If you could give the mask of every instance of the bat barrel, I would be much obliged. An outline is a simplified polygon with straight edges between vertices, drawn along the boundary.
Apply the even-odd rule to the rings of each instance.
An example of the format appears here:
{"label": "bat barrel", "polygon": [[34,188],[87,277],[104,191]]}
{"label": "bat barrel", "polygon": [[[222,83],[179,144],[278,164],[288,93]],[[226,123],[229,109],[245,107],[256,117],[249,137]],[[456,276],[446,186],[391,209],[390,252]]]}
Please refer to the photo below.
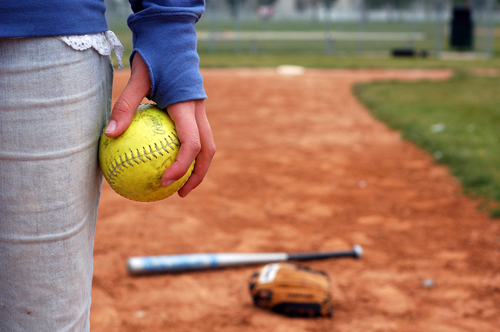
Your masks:
{"label": "bat barrel", "polygon": [[287,253],[200,253],[198,254],[166,255],[162,256],[154,256],[132,257],[128,259],[127,266],[128,272],[135,275],[140,274],[162,273],[221,268],[232,266],[265,263],[283,261],[287,259]]}

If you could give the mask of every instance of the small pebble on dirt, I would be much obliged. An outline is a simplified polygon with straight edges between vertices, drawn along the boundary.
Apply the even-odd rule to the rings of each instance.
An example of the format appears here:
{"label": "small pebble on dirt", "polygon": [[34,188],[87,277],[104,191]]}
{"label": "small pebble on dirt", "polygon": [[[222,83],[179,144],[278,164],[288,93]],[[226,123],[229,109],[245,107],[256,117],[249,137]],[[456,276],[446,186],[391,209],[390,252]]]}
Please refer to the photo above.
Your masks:
{"label": "small pebble on dirt", "polygon": [[435,284],[433,279],[429,278],[422,280],[422,287],[427,288],[432,288],[434,285]]}

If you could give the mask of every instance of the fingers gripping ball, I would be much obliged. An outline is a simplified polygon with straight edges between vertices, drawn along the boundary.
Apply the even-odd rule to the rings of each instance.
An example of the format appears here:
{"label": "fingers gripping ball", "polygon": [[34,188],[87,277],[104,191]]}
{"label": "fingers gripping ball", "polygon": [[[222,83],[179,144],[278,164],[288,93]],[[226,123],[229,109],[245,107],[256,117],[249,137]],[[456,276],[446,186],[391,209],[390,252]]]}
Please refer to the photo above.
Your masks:
{"label": "fingers gripping ball", "polygon": [[164,172],[176,159],[180,146],[180,142],[173,122],[166,112],[151,104],[141,104],[137,110],[130,125],[122,134],[115,138],[109,138],[102,133],[99,146],[99,162],[105,178],[112,188],[120,195],[132,200],[146,202],[161,200],[177,192],[185,183],[191,174],[194,167],[194,162],[184,176],[168,187],[163,187],[160,182]]}
{"label": "fingers gripping ball", "polygon": [[333,313],[332,297],[330,291],[330,281],[328,276],[323,272],[314,270],[305,266],[289,263],[275,263],[266,265],[259,271],[253,274],[249,281],[249,288],[255,305],[282,314],[289,316],[308,317],[331,317]]}

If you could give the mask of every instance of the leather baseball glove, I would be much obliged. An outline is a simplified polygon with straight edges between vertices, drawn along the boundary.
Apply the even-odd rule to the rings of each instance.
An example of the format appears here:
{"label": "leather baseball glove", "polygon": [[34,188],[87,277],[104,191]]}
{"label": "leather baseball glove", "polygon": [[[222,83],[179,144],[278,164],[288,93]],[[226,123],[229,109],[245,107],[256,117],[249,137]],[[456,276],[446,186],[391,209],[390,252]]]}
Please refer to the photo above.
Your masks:
{"label": "leather baseball glove", "polygon": [[332,297],[330,291],[330,281],[328,275],[321,271],[314,270],[308,267],[290,263],[275,263],[266,265],[259,271],[254,273],[250,278],[249,283],[250,292],[252,296],[255,305],[282,314],[289,316],[308,317],[331,317],[333,313]]}

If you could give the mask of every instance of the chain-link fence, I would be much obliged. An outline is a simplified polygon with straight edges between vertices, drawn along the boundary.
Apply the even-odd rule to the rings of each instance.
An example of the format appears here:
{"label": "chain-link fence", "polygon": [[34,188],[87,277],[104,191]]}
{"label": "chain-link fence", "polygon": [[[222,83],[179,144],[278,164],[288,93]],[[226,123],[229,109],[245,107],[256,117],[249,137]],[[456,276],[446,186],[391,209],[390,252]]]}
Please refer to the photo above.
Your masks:
{"label": "chain-link fence", "polygon": [[[198,52],[203,53],[291,54],[372,55],[388,55],[444,56],[455,54],[490,57],[494,55],[495,35],[499,36],[500,16],[500,0],[465,0],[461,1],[445,0],[206,0],[206,11],[197,26],[198,36]],[[127,0],[106,0],[108,7],[108,15],[126,15],[128,6]]]}

